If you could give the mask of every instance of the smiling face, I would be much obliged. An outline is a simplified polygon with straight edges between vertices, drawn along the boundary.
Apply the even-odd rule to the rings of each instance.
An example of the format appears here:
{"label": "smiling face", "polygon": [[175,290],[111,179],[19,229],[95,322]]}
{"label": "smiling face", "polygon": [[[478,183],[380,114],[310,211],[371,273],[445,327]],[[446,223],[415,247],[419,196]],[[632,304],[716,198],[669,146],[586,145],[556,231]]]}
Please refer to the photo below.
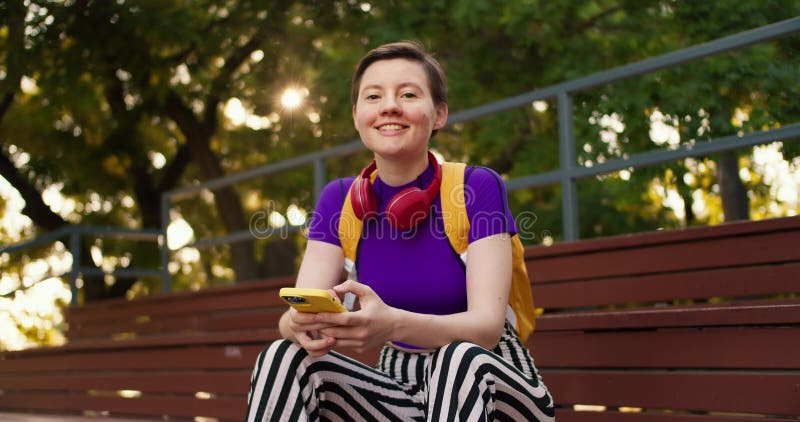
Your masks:
{"label": "smiling face", "polygon": [[375,61],[367,68],[361,78],[357,99],[353,109],[353,117],[356,129],[367,148],[382,158],[404,158],[425,156],[432,131],[443,127],[447,118],[447,103],[436,105],[431,94],[430,85],[423,66],[418,62],[401,58]]}

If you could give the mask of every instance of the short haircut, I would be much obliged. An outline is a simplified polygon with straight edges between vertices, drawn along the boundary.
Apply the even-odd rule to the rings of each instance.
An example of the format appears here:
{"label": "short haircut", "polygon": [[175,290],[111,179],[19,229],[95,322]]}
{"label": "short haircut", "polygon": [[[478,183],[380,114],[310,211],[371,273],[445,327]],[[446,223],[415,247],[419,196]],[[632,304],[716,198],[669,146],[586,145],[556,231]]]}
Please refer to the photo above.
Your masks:
{"label": "short haircut", "polygon": [[356,105],[358,98],[361,80],[367,68],[372,64],[378,61],[396,59],[407,59],[421,64],[426,74],[433,101],[436,106],[447,103],[447,81],[443,70],[440,64],[432,55],[428,53],[420,43],[413,41],[400,41],[379,46],[368,52],[360,61],[353,76],[351,90],[351,99],[352,105]]}

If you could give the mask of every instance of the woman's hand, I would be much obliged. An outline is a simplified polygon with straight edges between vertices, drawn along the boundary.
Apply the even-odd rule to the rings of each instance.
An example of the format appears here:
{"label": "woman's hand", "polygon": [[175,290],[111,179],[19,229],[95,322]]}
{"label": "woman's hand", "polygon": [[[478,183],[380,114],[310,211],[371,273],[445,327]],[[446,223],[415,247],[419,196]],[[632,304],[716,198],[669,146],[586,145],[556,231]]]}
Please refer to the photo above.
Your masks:
{"label": "woman's hand", "polygon": [[317,322],[314,313],[304,313],[291,308],[287,312],[287,322],[286,327],[290,330],[295,341],[308,352],[311,357],[318,357],[328,353],[337,343],[336,339],[320,333],[320,330],[330,328],[332,324],[326,324]]}
{"label": "woman's hand", "polygon": [[343,283],[334,287],[334,291],[341,297],[346,293],[351,292],[358,298],[360,309],[354,312],[336,313],[320,313],[315,315],[315,322],[330,326],[319,330],[324,337],[335,338],[335,346],[349,347],[360,353],[382,344],[391,339],[393,326],[394,308],[387,306],[370,287],[352,280],[348,280]]}

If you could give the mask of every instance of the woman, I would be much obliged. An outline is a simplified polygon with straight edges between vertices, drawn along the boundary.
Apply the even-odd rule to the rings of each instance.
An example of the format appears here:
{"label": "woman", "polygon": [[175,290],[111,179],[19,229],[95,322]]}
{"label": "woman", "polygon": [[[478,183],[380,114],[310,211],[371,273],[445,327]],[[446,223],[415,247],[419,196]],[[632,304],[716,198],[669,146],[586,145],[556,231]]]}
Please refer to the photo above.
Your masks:
{"label": "woman", "polygon": [[[273,343],[259,355],[253,374],[248,407],[248,420],[484,420],[503,419],[552,421],[554,415],[552,400],[529,355],[506,320],[511,274],[511,236],[517,231],[507,206],[505,187],[497,174],[489,169],[468,167],[465,173],[467,208],[471,221],[466,267],[455,257],[442,228],[438,164],[428,151],[430,138],[447,122],[446,81],[439,63],[414,42],[400,42],[381,46],[369,52],[359,63],[352,85],[353,121],[365,146],[374,154],[374,161],[359,177],[334,180],[322,191],[309,230],[309,239],[296,282],[297,287],[331,289],[339,298],[349,293],[358,298],[359,309],[353,312],[308,314],[288,309],[278,324],[284,339]],[[339,219],[345,198],[367,196],[368,207],[352,202],[363,225],[355,268],[361,283],[352,279],[337,285],[345,261],[339,236]],[[430,195],[433,202],[404,222],[391,211],[411,187]],[[384,344],[378,368],[370,368],[333,351],[338,347],[350,347],[360,352]]]}

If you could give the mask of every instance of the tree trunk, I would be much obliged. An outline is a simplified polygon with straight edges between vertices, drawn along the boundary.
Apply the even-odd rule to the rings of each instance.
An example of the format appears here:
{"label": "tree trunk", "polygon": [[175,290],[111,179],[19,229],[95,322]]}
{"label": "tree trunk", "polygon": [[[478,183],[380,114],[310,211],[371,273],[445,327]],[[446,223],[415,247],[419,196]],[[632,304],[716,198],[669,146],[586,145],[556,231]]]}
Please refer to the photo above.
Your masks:
{"label": "tree trunk", "polygon": [[746,190],[739,176],[738,156],[733,152],[729,152],[723,153],[717,161],[717,172],[716,176],[720,191],[724,216],[725,221],[749,220],[749,201]]}
{"label": "tree trunk", "polygon": [[[214,190],[215,203],[226,228],[229,233],[242,230],[246,230],[249,226],[238,194],[233,187],[225,187]],[[255,258],[254,240],[247,240],[230,244],[231,262],[236,275],[236,281],[245,281],[255,279],[257,275],[257,264]],[[205,176],[209,179],[217,179],[225,175],[219,160],[208,147],[209,141],[200,141],[194,140],[189,144],[196,163],[200,166]]]}
{"label": "tree trunk", "polygon": [[[208,108],[205,122],[201,122],[176,94],[172,93],[167,97],[165,106],[167,113],[177,124],[184,136],[193,162],[200,168],[204,176],[208,179],[216,179],[225,176],[223,168],[217,157],[210,148],[210,142],[216,130],[216,101],[209,101]],[[249,226],[238,194],[233,187],[225,187],[214,190],[215,203],[228,233],[247,229]],[[251,280],[257,277],[257,266],[255,256],[255,249],[253,239],[230,244],[231,258],[237,281]]]}

